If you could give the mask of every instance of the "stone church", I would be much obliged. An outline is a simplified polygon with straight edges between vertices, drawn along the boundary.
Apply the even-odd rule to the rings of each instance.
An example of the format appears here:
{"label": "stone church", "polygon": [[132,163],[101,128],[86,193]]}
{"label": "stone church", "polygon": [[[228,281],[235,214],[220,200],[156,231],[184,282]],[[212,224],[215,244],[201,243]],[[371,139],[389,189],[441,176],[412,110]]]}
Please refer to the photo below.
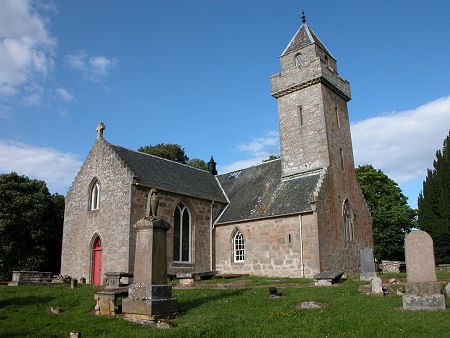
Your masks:
{"label": "stone church", "polygon": [[280,56],[281,72],[271,76],[271,95],[278,100],[278,108],[281,158],[240,170],[218,175],[212,158],[208,165],[208,172],[109,143],[103,138],[104,124],[98,124],[97,138],[67,194],[64,222],[61,273],[78,278],[85,277],[89,283],[102,284],[105,272],[134,272],[135,231],[134,224],[146,214],[147,199],[150,189],[157,189],[159,200],[158,216],[172,225],[168,233],[168,274],[197,274],[211,271],[285,277],[309,277],[326,270],[342,269],[349,273],[358,271],[360,259],[359,250],[365,247],[373,247],[373,236],[369,212],[355,175],[347,103],[351,98],[349,82],[338,75],[336,60],[303,19],[303,23]]}

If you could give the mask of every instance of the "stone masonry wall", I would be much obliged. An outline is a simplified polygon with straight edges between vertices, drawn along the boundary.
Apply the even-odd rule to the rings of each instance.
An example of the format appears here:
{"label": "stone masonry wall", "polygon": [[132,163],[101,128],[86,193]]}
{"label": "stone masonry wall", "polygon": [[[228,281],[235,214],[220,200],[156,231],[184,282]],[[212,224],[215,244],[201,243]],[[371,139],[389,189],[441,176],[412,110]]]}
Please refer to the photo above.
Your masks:
{"label": "stone masonry wall", "polygon": [[[99,139],[95,143],[85,161],[66,196],[63,235],[61,274],[70,275],[78,279],[82,277],[86,278],[88,282],[92,282],[92,268],[93,242],[96,236],[100,236],[103,248],[102,257],[102,274],[104,279],[104,272],[113,271],[129,271],[129,263],[128,259],[129,249],[130,209],[130,201],[132,173],[120,160],[104,139]],[[100,206],[98,210],[89,210],[90,187],[94,177],[100,181]]]}
{"label": "stone masonry wall", "polygon": [[[305,277],[313,277],[320,269],[319,257],[318,236],[315,213],[307,213],[309,214],[284,216],[224,225],[216,225],[216,268],[221,273],[244,273],[263,276],[292,277],[298,277],[302,276],[300,235],[303,242],[303,268]],[[233,238],[236,230],[241,231],[244,237],[244,244],[245,254],[243,263],[234,263]],[[302,226],[302,233],[300,234],[300,219]]]}
{"label": "stone masonry wall", "polygon": [[[330,162],[317,206],[319,230],[320,254],[321,270],[341,269],[349,273],[358,272],[360,267],[360,249],[367,247],[373,248],[373,236],[370,215],[355,174],[347,105],[340,97],[323,85],[322,90],[327,131]],[[353,241],[345,241],[344,235],[343,212],[344,199],[348,199],[351,207],[354,236]],[[336,113],[336,105],[338,108]]]}
{"label": "stone masonry wall", "polygon": [[[283,177],[299,174],[305,172],[317,170],[328,166],[328,152],[326,131],[323,126],[325,125],[323,110],[323,104],[321,96],[321,84],[316,84],[303,89],[278,98],[280,141],[280,146],[282,162],[282,173]],[[302,126],[299,116],[298,106],[302,107],[303,122]]]}
{"label": "stone masonry wall", "polygon": [[[210,230],[211,208],[211,201],[205,200],[164,191],[158,191],[159,200],[158,217],[162,218],[171,225],[171,229],[167,233],[167,242],[168,274],[185,273],[190,273],[210,271]],[[180,202],[189,208],[191,216],[191,262],[181,263],[173,262],[173,233],[174,215],[175,209]],[[148,193],[150,188],[138,185],[134,185],[133,190],[131,223],[134,224],[145,215]],[[135,231],[133,228],[130,238],[131,246],[130,257],[130,266],[134,266]],[[213,220],[224,206],[224,204],[215,202],[213,206]]]}

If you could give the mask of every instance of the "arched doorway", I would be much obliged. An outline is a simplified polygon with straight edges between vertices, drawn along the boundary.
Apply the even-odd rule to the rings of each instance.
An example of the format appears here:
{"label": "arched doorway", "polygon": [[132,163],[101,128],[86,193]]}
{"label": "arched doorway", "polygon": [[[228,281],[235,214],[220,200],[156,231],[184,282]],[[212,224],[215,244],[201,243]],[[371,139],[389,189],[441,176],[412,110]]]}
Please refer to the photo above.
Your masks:
{"label": "arched doorway", "polygon": [[93,253],[92,276],[93,284],[97,285],[101,285],[101,280],[102,258],[102,246],[100,237],[97,237],[94,242],[93,249]]}

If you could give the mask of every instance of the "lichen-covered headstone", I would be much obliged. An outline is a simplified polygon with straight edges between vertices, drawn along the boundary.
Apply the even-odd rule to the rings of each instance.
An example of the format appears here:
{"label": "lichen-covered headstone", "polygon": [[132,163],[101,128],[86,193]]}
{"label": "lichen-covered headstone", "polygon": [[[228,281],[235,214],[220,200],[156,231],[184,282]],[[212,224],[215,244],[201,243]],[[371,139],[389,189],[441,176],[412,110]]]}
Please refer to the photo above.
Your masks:
{"label": "lichen-covered headstone", "polygon": [[403,298],[403,308],[411,310],[445,310],[445,297],[440,292],[440,287],[436,277],[433,241],[431,237],[428,233],[419,230],[406,235],[405,240],[405,253],[407,273],[407,283],[405,287],[406,294]]}
{"label": "lichen-covered headstone", "polygon": [[374,293],[378,295],[383,295],[382,282],[381,278],[377,277],[373,277],[371,281],[371,287],[372,293]]}

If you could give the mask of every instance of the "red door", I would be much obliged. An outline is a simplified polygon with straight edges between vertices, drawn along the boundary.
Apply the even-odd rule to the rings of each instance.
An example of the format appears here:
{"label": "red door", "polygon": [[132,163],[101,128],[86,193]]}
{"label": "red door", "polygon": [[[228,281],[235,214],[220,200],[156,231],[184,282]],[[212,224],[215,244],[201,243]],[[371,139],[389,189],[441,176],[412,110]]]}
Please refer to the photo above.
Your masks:
{"label": "red door", "polygon": [[93,284],[97,285],[101,285],[101,276],[102,256],[102,247],[100,238],[97,238],[94,243],[93,252]]}

